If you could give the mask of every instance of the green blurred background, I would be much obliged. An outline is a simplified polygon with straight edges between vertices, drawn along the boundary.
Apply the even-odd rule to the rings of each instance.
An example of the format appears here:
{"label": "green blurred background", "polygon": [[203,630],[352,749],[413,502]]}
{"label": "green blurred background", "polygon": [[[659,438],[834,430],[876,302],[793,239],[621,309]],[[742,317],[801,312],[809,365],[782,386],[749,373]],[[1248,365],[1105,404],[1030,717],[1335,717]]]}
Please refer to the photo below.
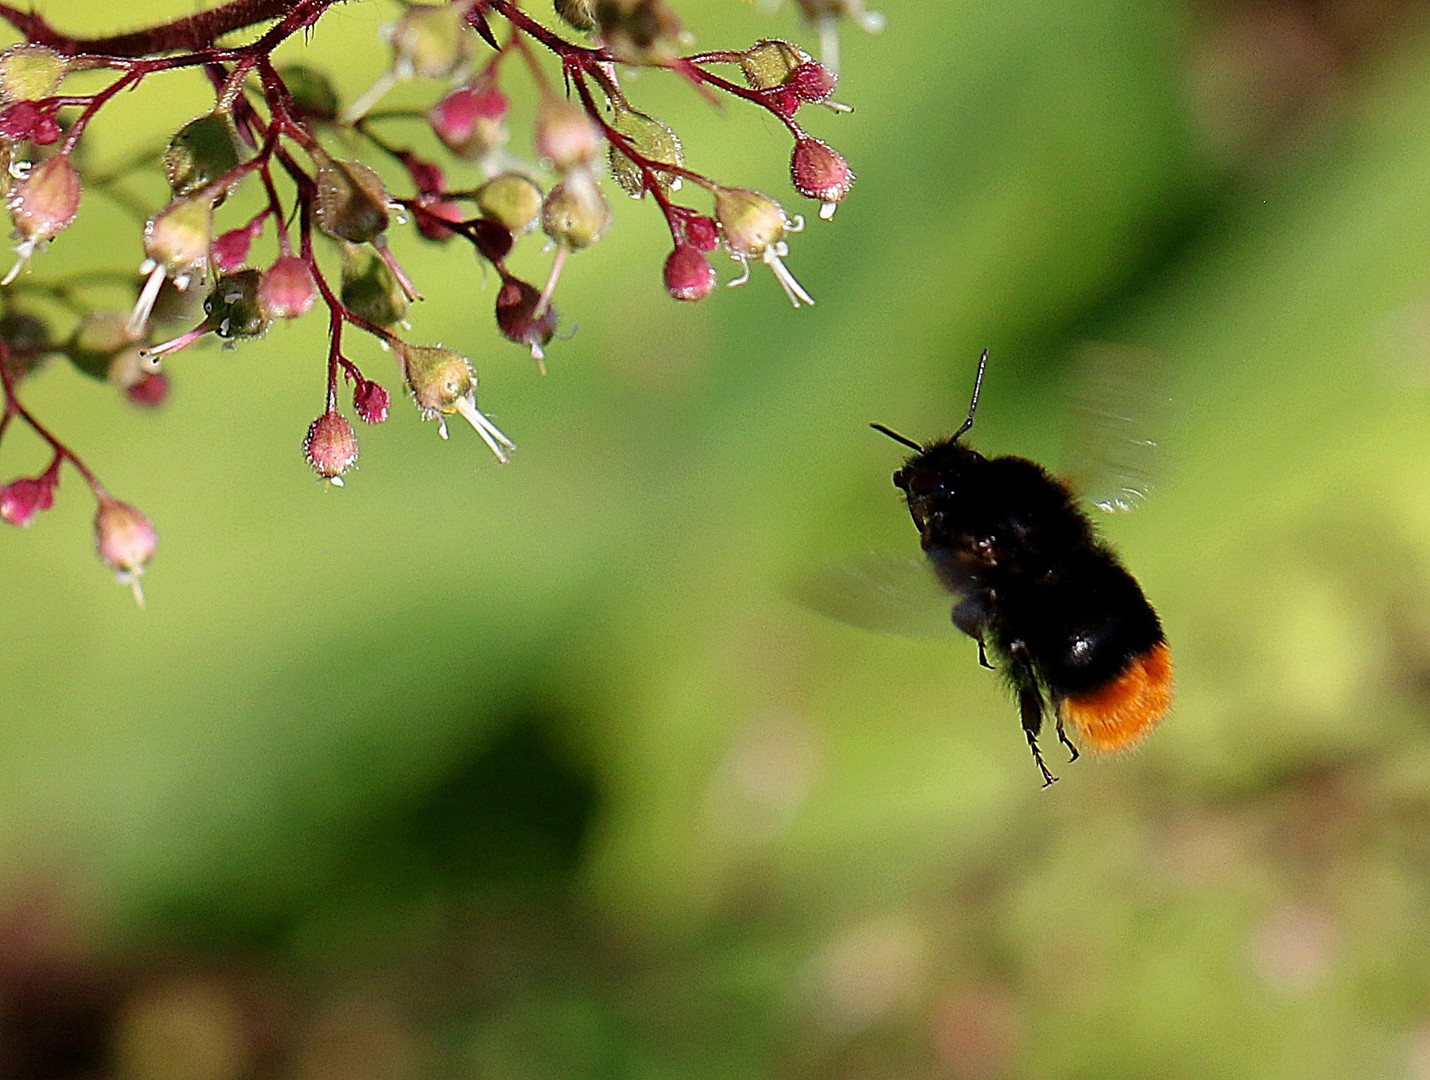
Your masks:
{"label": "green blurred background", "polygon": [[[0,685],[0,1076],[176,1079],[460,1077],[1430,1078],[1430,44],[1422,6],[1390,0],[1091,0],[1075,5],[886,1],[883,35],[843,32],[845,117],[806,108],[807,126],[846,153],[860,179],[836,217],[794,238],[788,263],[819,304],[794,312],[767,273],[690,309],[659,287],[666,242],[653,208],[622,199],[611,235],[571,261],[557,301],[573,337],[552,344],[546,377],[492,326],[493,282],[466,251],[398,236],[394,247],[425,293],[411,336],[468,352],[482,377],[481,404],[521,447],[505,469],[464,429],[444,444],[396,394],[390,422],[362,432],[362,466],[340,493],[315,483],[298,445],[323,402],[323,323],[317,315],[231,352],[204,346],[171,360],[172,400],[146,415],[59,363],[27,384],[27,401],[162,531],[142,613],[93,558],[89,500],[73,476],[33,529],[0,531],[0,589],[9,625]],[[824,619],[788,599],[809,572],[875,551],[912,555],[917,538],[888,478],[901,453],[864,425],[876,419],[922,439],[957,425],[979,349],[993,350],[975,445],[1055,461],[1069,426],[1068,377],[1090,342],[1151,355],[1170,460],[1155,500],[1104,525],[1161,613],[1178,662],[1178,705],[1136,753],[1054,767],[1063,782],[1042,792],[1008,699],[967,640],[884,637]],[[781,129],[736,105],[711,110],[671,78],[646,73],[628,87],[634,100],[677,127],[692,167],[794,204]],[[206,108],[206,90],[179,74],[116,101],[86,136],[94,162],[117,161]],[[328,66],[349,95],[366,88],[387,61],[376,31],[396,10],[375,0],[338,6],[282,55]],[[140,261],[138,230],[122,210],[91,192],[80,222],[38,261],[37,272]],[[767,14],[727,0],[681,0],[702,48],[739,47],[771,34],[813,41],[792,6]],[[168,3],[40,4],[59,26],[101,32],[176,13]],[[16,433],[3,447],[5,479],[43,466],[40,446]],[[352,357],[395,390],[390,359],[354,336]],[[151,207],[163,198],[158,169],[129,185]],[[430,102],[432,85],[402,87],[393,101]]]}

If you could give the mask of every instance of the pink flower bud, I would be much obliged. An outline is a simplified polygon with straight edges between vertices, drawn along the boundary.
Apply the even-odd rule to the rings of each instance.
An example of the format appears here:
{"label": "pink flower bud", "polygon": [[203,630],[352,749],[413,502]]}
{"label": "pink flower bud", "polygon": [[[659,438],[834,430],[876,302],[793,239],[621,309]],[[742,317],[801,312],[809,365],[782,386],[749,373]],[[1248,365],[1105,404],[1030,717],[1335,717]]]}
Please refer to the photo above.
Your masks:
{"label": "pink flower bud", "polygon": [[794,187],[801,195],[822,201],[829,210],[821,209],[821,217],[829,217],[833,212],[833,207],[843,200],[849,192],[855,177],[844,157],[820,140],[806,137],[797,141],[791,157],[791,176]]}
{"label": "pink flower bud", "polygon": [[542,294],[530,284],[517,278],[509,277],[503,281],[496,298],[496,319],[500,333],[515,343],[525,345],[531,349],[533,357],[539,360],[544,357],[544,347],[554,334],[557,324],[556,310],[548,304],[539,316],[537,310]]}
{"label": "pink flower bud", "polygon": [[138,580],[152,558],[157,546],[157,533],[151,521],[141,511],[101,493],[95,521],[95,536],[97,551],[104,564],[115,571],[117,582],[133,585],[137,602],[142,606],[143,597]]}
{"label": "pink flower bud", "polygon": [[389,393],[379,384],[365,379],[359,381],[354,390],[354,408],[362,422],[370,424],[382,423],[387,419],[390,401]]}
{"label": "pink flower bud", "polygon": [[142,407],[153,407],[163,403],[168,397],[170,386],[168,376],[162,372],[145,371],[140,374],[136,381],[125,388],[125,396],[130,403]]}
{"label": "pink flower bud", "polygon": [[353,466],[358,456],[358,443],[351,425],[341,414],[334,411],[326,411],[310,425],[304,443],[304,449],[307,460],[319,476],[335,486],[343,486],[342,476]]}
{"label": "pink flower bud", "polygon": [[15,480],[0,489],[0,518],[12,525],[23,527],[29,526],[37,514],[53,506],[54,482],[42,476],[37,478],[24,478]]}
{"label": "pink flower bud", "polygon": [[838,76],[823,64],[813,61],[808,61],[796,67],[787,78],[785,85],[803,102],[816,103],[825,101],[831,96],[838,82]]}
{"label": "pink flower bud", "polygon": [[688,242],[699,251],[706,252],[715,250],[719,242],[719,229],[714,219],[702,214],[685,219],[683,231]]}
{"label": "pink flower bud", "polygon": [[294,255],[280,256],[263,274],[258,289],[258,305],[266,319],[295,319],[309,312],[317,298],[317,288],[308,266],[301,257]]}
{"label": "pink flower bud", "polygon": [[59,154],[34,166],[25,178],[15,185],[10,194],[8,207],[16,226],[24,241],[36,243],[50,239],[69,226],[77,216],[82,192],[82,183],[67,154]]}
{"label": "pink flower bud", "polygon": [[32,101],[19,101],[10,105],[0,112],[0,135],[12,140],[23,141],[31,137],[42,116],[41,109]]}
{"label": "pink flower bud", "polygon": [[469,216],[459,203],[434,196],[422,196],[416,201],[420,211],[414,214],[416,227],[420,235],[427,240],[438,242],[449,240],[456,233],[439,222],[445,221],[460,224]]}
{"label": "pink flower bud", "polygon": [[52,112],[42,115],[35,125],[30,137],[37,146],[47,146],[57,142],[64,132]]}
{"label": "pink flower bud", "polygon": [[599,129],[580,106],[563,98],[548,96],[543,101],[537,116],[535,141],[539,155],[548,160],[556,171],[564,173],[577,168],[591,165],[601,153],[604,141]]}
{"label": "pink flower bud", "polygon": [[246,265],[253,238],[252,234],[247,226],[241,226],[222,234],[214,240],[212,247],[212,255],[215,265],[221,273],[230,273],[238,271]]}
{"label": "pink flower bud", "polygon": [[463,86],[453,91],[434,105],[428,115],[430,125],[441,142],[456,156],[469,160],[480,157],[504,145],[510,136],[503,122],[509,106],[506,96],[494,86],[475,87]]}
{"label": "pink flower bud", "polygon": [[676,300],[692,302],[701,300],[712,292],[716,284],[716,273],[713,267],[701,252],[689,244],[678,244],[666,260],[664,266],[664,284],[669,295]]}

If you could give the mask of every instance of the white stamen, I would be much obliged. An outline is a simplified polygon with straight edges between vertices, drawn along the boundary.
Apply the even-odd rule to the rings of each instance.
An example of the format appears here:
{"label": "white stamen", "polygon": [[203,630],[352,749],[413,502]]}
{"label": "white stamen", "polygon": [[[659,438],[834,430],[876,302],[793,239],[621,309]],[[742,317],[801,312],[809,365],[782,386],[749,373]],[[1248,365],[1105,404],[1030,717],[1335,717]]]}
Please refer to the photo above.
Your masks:
{"label": "white stamen", "polygon": [[732,254],[731,258],[742,266],[742,272],[739,277],[728,282],[726,287],[731,288],[737,287],[742,285],[749,281],[751,274],[749,263],[747,258]]}
{"label": "white stamen", "polygon": [[366,115],[397,82],[397,76],[391,71],[383,73],[366,92],[350,104],[348,108],[341,114],[340,123],[347,125],[353,124]]}
{"label": "white stamen", "polygon": [[147,259],[141,267],[141,272],[147,272],[149,275],[126,325],[127,333],[136,338],[142,334],[147,324],[165,277],[164,268]]}
{"label": "white stamen", "polygon": [[838,202],[825,202],[820,205],[819,216],[822,220],[831,220],[838,208]]}
{"label": "white stamen", "polygon": [[449,437],[449,433],[445,418],[445,417],[439,415],[438,419],[439,423],[439,435],[443,440],[447,440]]}
{"label": "white stamen", "polygon": [[835,19],[831,16],[826,16],[817,20],[817,28],[820,44],[821,62],[834,75],[839,75],[840,59],[838,29]]}
{"label": "white stamen", "polygon": [[787,246],[782,243],[767,248],[763,260],[772,270],[794,307],[799,308],[802,303],[812,306],[816,303],[808,292],[803,288],[784,264],[782,258],[787,252]]}
{"label": "white stamen", "polygon": [[515,449],[515,445],[483,414],[477,409],[473,395],[469,394],[456,402],[456,409],[473,427],[503,465],[510,459],[504,450]]}
{"label": "white stamen", "polygon": [[140,579],[142,567],[131,571],[120,571],[115,573],[116,582],[121,585],[129,585],[132,590],[136,604],[142,611],[145,607],[145,598]]}
{"label": "white stamen", "polygon": [[30,239],[22,242],[13,249],[17,256],[16,262],[0,282],[0,287],[7,286],[13,282],[28,263],[36,250],[37,244],[36,240]]}
{"label": "white stamen", "polygon": [[883,31],[886,25],[886,18],[882,11],[864,11],[853,14],[851,18],[860,28],[869,33],[879,33]]}

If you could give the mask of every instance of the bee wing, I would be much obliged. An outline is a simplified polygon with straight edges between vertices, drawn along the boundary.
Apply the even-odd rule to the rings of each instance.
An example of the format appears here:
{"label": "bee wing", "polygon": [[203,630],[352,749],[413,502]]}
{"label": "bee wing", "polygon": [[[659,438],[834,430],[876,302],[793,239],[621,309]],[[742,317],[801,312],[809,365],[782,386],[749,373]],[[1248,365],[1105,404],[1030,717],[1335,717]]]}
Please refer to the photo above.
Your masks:
{"label": "bee wing", "polygon": [[955,632],[950,615],[955,598],[943,588],[926,560],[870,553],[858,559],[828,562],[791,583],[786,591],[790,599],[811,610],[850,625],[890,635],[919,638],[943,637]]}
{"label": "bee wing", "polygon": [[1171,375],[1170,357],[1151,349],[1108,343],[1087,343],[1079,349],[1072,367],[1068,396],[1074,415],[1063,455],[1065,477],[1079,496],[1108,513],[1132,511],[1142,504],[1168,473],[1171,455],[1157,432],[1165,428],[1172,401],[1165,391]]}

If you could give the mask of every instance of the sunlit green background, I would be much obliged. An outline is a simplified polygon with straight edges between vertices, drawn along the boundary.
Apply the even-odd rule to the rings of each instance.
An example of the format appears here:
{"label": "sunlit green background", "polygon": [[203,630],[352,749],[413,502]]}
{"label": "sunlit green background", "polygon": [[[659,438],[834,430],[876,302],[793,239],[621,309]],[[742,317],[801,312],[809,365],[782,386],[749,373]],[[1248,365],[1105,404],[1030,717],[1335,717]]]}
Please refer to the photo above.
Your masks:
{"label": "sunlit green background", "polygon": [[[0,672],[0,1075],[215,1080],[248,1078],[1333,1077],[1430,1079],[1430,30],[1411,4],[1103,1],[886,2],[883,35],[843,32],[845,117],[808,107],[800,119],[847,154],[860,177],[846,206],[793,239],[788,264],[819,303],[792,311],[768,273],[693,308],[669,302],[659,284],[667,241],[653,208],[622,199],[611,235],[568,266],[547,376],[494,332],[492,280],[465,249],[393,239],[424,295],[411,334],[473,356],[484,407],[520,446],[503,469],[465,428],[444,444],[396,394],[389,423],[361,431],[362,465],[343,491],[324,490],[301,459],[300,438],[324,402],[323,320],[316,315],[229,352],[206,345],[173,358],[171,402],[145,414],[59,363],[26,385],[27,402],[162,531],[142,613],[92,555],[92,502],[74,475],[32,529],[0,531],[0,593],[7,629]],[[979,349],[993,350],[975,445],[1055,461],[1070,424],[1067,376],[1091,342],[1144,351],[1171,451],[1155,500],[1104,525],[1160,611],[1177,659],[1178,704],[1159,732],[1133,754],[1055,766],[1063,782],[1042,792],[1009,701],[967,640],[887,638],[822,618],[788,598],[811,569],[878,552],[913,554],[917,538],[888,478],[901,452],[865,426],[876,419],[923,439],[957,425]],[[668,76],[643,74],[628,91],[681,132],[691,167],[795,204],[782,129],[734,102],[713,110]],[[117,162],[207,107],[201,82],[178,74],[116,101],[86,136],[92,162]],[[357,94],[387,60],[376,32],[396,8],[373,0],[335,6],[299,51]],[[78,224],[38,261],[36,273],[141,260],[136,224],[93,191]],[[727,0],[684,0],[677,6],[706,49],[809,34],[791,5],[770,14]],[[98,33],[177,13],[184,5],[44,0],[56,25]],[[4,480],[44,466],[40,445],[17,430],[0,453]],[[392,360],[355,336],[351,356],[396,391]],[[157,168],[127,186],[152,207],[163,199]],[[516,80],[518,147],[531,97]],[[394,101],[430,102],[430,85],[401,88]]]}

